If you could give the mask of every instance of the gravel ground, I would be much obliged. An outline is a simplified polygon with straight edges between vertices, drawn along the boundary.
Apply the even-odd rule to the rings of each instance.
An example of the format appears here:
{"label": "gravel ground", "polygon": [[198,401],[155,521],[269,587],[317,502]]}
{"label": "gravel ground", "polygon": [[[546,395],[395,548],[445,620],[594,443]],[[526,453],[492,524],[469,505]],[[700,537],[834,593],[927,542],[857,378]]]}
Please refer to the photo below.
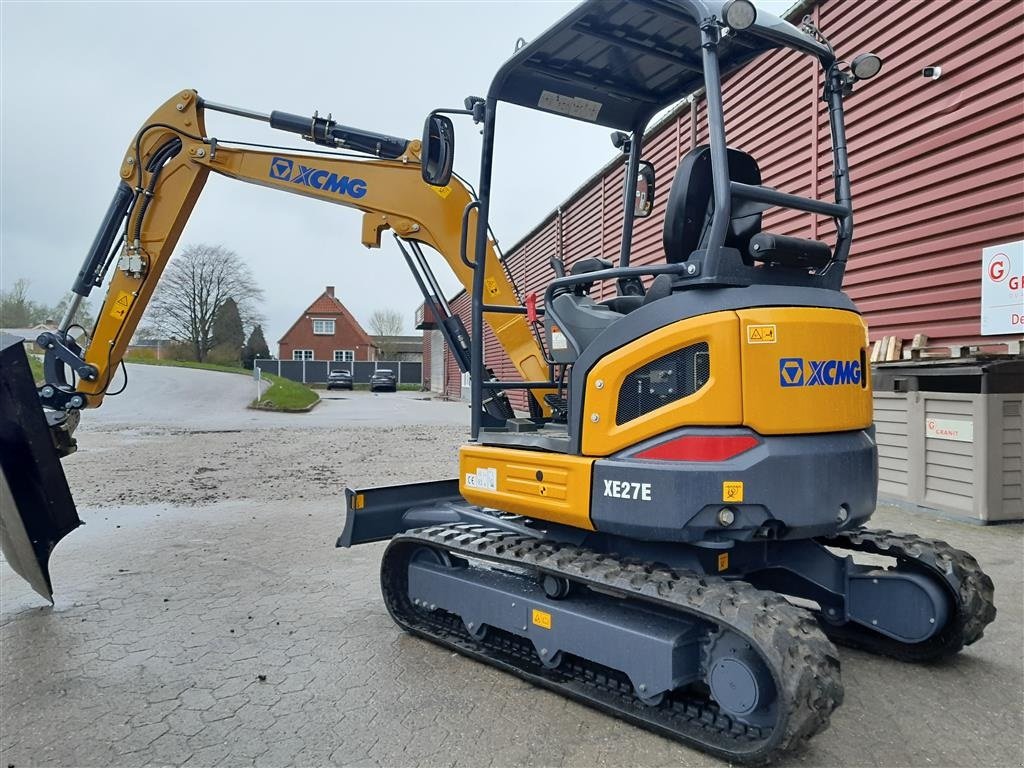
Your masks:
{"label": "gravel ground", "polygon": [[[384,609],[376,580],[381,544],[346,550],[333,548],[343,522],[341,488],[451,477],[455,470],[455,449],[464,436],[465,407],[401,393],[391,398],[349,393],[291,421],[241,408],[253,385],[237,376],[247,388],[205,414],[202,397],[177,416],[153,397],[127,401],[86,422],[78,433],[81,450],[64,463],[86,524],[60,544],[51,561],[57,603],[49,608],[0,563],[0,766],[243,766],[372,765],[385,766],[716,766],[720,762],[399,632]],[[882,508],[873,524],[943,539],[974,553],[995,581],[999,615],[982,640],[948,663],[915,667],[841,648],[846,698],[827,731],[782,766],[1018,766],[1024,764],[1024,649],[1020,526],[978,527]]]}
{"label": "gravel ground", "polygon": [[122,396],[107,399],[100,409],[85,412],[76,435],[80,449],[63,463],[77,503],[82,506],[165,503],[193,506],[232,500],[340,499],[342,488],[452,477],[457,470],[457,448],[467,433],[468,411],[465,404],[437,401],[417,392],[384,393],[323,391],[321,403],[307,414],[288,414],[251,410],[244,407],[255,395],[255,382],[243,375],[162,366],[128,365],[130,386]]}
{"label": "gravel ground", "polygon": [[65,461],[65,470],[77,501],[82,506],[139,505],[158,501],[191,506],[234,500],[283,501],[297,499],[339,499],[346,484],[357,487],[453,477],[457,468],[457,447],[465,438],[465,427],[434,425],[402,426],[297,429],[271,428],[256,432],[187,430],[160,428],[94,428],[78,432],[80,450]]}

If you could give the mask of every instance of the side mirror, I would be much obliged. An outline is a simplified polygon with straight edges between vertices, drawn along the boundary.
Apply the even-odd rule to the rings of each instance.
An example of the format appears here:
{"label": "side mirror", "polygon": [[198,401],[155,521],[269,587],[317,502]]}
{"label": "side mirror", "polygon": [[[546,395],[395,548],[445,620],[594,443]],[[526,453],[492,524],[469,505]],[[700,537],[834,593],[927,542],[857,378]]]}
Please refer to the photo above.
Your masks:
{"label": "side mirror", "polygon": [[454,157],[454,128],[451,118],[433,113],[428,116],[424,126],[421,151],[422,162],[421,167],[422,178],[429,185],[440,187],[446,186],[451,180]]}
{"label": "side mirror", "polygon": [[634,205],[634,215],[638,218],[644,218],[652,214],[655,194],[655,171],[652,163],[642,160],[639,165],[635,200]]}

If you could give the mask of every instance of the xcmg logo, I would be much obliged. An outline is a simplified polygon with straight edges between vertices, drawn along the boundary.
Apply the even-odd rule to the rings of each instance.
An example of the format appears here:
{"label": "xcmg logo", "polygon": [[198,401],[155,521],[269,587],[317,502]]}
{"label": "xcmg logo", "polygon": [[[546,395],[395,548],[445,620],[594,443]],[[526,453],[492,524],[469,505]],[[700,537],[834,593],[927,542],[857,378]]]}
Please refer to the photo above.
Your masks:
{"label": "xcmg logo", "polygon": [[857,385],[861,383],[862,372],[860,360],[806,360],[802,358],[780,358],[779,363],[779,378],[781,387]]}
{"label": "xcmg logo", "polygon": [[338,175],[325,170],[294,163],[290,158],[273,157],[270,163],[269,170],[269,178],[293,183],[357,199],[362,198],[366,193],[367,189],[366,180]]}

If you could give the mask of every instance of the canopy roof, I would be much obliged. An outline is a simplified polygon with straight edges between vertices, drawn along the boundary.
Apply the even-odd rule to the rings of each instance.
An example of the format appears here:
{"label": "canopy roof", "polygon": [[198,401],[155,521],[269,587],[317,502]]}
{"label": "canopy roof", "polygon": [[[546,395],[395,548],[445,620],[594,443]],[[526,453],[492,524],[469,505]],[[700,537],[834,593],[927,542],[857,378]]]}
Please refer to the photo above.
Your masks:
{"label": "canopy roof", "polygon": [[[722,19],[722,0],[588,0],[519,51],[502,66],[491,83],[490,98],[542,110],[622,130],[641,128],[656,112],[704,86],[700,26],[700,20],[714,16]],[[725,36],[718,48],[722,76],[767,51],[783,47],[794,48],[829,63],[833,58],[831,51],[787,22],[759,9],[755,24],[745,32]]]}

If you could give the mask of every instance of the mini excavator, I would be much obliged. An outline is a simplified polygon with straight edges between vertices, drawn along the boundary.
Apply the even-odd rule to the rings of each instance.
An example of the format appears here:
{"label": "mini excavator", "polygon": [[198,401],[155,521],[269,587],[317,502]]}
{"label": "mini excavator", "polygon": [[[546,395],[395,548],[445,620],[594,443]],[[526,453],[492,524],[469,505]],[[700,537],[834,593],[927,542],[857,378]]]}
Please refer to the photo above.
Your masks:
{"label": "mini excavator", "polygon": [[[472,297],[468,363],[471,379],[471,440],[460,449],[457,479],[347,491],[342,547],[386,540],[380,574],[384,602],[396,623],[406,631],[729,761],[766,764],[824,730],[844,696],[834,642],[908,661],[942,660],[978,640],[995,616],[992,582],[973,557],[942,542],[864,527],[876,507],[877,465],[865,323],[841,287],[853,234],[853,211],[843,116],[844,99],[883,65],[872,53],[841,61],[809,19],[800,29],[741,0],[588,0],[515,54],[497,71],[486,97],[429,115],[421,147],[380,137],[354,147],[408,165],[423,181],[408,188],[418,204],[386,213],[398,236],[429,243],[448,255]],[[89,284],[127,210],[120,264],[86,360],[43,346],[80,376],[77,390],[47,373],[47,385],[14,392],[5,373],[4,476],[18,515],[4,515],[4,551],[20,541],[24,562],[45,578],[46,559],[74,512],[38,401],[58,433],[73,410],[98,399],[126,340],[102,334],[122,289],[133,297],[128,313],[146,301],[167,253],[147,243],[146,205],[164,205],[152,186],[155,169],[175,162],[177,205],[191,204],[208,169],[275,186],[274,158],[234,154],[204,138],[196,100],[167,104],[136,139],[121,170],[125,181],[76,286]],[[542,303],[515,301],[488,234],[497,104],[512,104],[611,128],[626,151],[625,200],[618,265],[595,256],[575,262],[567,274],[558,259]],[[721,78],[760,55],[784,48],[817,61],[832,139],[835,202],[804,198],[764,186],[756,159],[726,143]],[[667,197],[663,265],[629,266],[634,219],[651,211],[655,175],[642,158],[644,130],[656,114],[701,87],[705,90],[709,142],[683,156]],[[478,199],[452,183],[452,114],[468,114],[483,130]],[[484,365],[483,327],[513,317],[528,354],[516,360],[522,381],[498,381]],[[763,212],[773,207],[825,216],[836,225],[832,243],[764,231]],[[457,196],[462,223],[442,241],[421,213]],[[528,390],[533,401],[529,419],[493,405],[512,388]],[[328,142],[335,129],[317,117],[294,128]],[[185,217],[171,215],[154,239],[173,245]],[[601,281],[615,282],[617,296],[597,302],[589,294]],[[44,491],[11,474],[10,445],[26,457],[15,467]],[[175,110],[191,117],[183,127],[167,128]],[[301,193],[328,198],[338,193],[303,187]],[[366,174],[366,203],[380,179]],[[349,195],[364,188],[347,169]],[[421,226],[413,239],[398,217]],[[112,349],[92,350],[103,337]]]}

